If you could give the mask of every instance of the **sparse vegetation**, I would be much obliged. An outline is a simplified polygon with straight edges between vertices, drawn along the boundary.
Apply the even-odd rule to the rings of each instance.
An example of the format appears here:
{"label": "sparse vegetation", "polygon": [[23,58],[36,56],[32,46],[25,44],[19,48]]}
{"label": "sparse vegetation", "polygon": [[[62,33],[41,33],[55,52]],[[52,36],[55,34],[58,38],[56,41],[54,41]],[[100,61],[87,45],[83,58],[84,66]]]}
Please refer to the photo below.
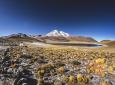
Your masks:
{"label": "sparse vegetation", "polygon": [[[12,59],[16,61],[18,61],[22,59],[26,61],[28,63],[26,66],[26,68],[32,67],[35,68],[30,70],[33,71],[34,74],[36,79],[37,79],[39,84],[52,83],[55,85],[64,83],[64,85],[66,84],[73,85],[79,84],[80,85],[96,85],[97,82],[97,84],[104,85],[115,85],[111,83],[110,83],[113,78],[114,80],[115,72],[115,61],[114,63],[115,57],[115,52],[114,54],[115,49],[111,49],[107,47],[106,50],[104,47],[98,48],[83,48],[77,47],[79,48],[63,47],[59,47],[61,46],[55,47],[35,47],[27,46],[25,47],[21,46],[23,47],[18,47],[10,48],[6,55],[10,57]],[[21,63],[23,61],[20,61],[20,63],[14,63],[9,67],[15,69],[18,64],[18,67]],[[105,79],[109,79],[109,83],[105,82],[104,83]],[[94,81],[96,82],[95,84],[93,81],[94,78],[98,78]],[[53,81],[48,81],[51,80]]]}

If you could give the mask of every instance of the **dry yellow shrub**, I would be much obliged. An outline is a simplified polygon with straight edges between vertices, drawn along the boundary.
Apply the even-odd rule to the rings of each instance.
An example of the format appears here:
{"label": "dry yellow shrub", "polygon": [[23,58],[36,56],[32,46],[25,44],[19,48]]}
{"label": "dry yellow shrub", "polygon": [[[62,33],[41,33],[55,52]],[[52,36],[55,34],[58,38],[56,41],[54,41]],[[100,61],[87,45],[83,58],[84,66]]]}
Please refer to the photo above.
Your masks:
{"label": "dry yellow shrub", "polygon": [[82,74],[78,74],[77,77],[78,82],[81,82],[83,78]]}
{"label": "dry yellow shrub", "polygon": [[64,73],[65,70],[64,67],[61,67],[56,70],[60,73]]}

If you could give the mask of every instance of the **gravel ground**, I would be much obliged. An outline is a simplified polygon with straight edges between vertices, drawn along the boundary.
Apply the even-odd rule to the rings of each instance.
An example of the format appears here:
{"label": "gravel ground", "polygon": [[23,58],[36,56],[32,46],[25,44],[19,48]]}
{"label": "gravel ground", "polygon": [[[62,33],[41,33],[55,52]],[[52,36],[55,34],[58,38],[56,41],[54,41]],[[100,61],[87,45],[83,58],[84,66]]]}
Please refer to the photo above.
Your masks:
{"label": "gravel ground", "polygon": [[[99,75],[97,75],[93,73],[87,73],[87,65],[92,61],[90,61],[86,58],[87,59],[83,58],[74,59],[72,56],[70,59],[68,58],[63,59],[59,59],[59,62],[58,59],[54,61],[48,56],[51,51],[47,50],[44,51],[48,51],[48,53],[43,51],[44,52],[36,51],[39,52],[39,55],[35,54],[37,55],[30,55],[30,51],[26,49],[28,47],[18,47],[20,48],[15,48],[4,50],[2,49],[0,53],[1,53],[1,58],[0,62],[1,62],[0,66],[1,68],[0,81],[0,85],[15,85],[14,82],[17,83],[16,80],[19,82],[20,81],[24,83],[22,84],[16,84],[19,85],[24,85],[27,79],[27,82],[33,82],[33,83],[29,85],[44,85],[43,82],[45,83],[48,82],[46,85],[63,85],[61,84],[56,84],[57,82],[55,81],[59,81],[60,83],[65,82],[64,77],[69,78],[69,82],[70,80],[72,82],[73,77],[78,77],[79,74],[81,74],[83,78],[84,75],[86,79],[88,79],[91,81],[87,84],[78,84],[81,85],[99,85],[99,81],[100,82],[103,80],[111,81],[113,83],[108,85],[115,85],[115,77],[108,74],[107,74],[106,78],[105,76],[104,78]],[[75,61],[80,65],[74,65],[70,62]],[[89,75],[93,76],[93,79],[90,80],[89,76],[88,78]],[[6,79],[7,84],[6,83],[4,84],[3,83]],[[18,57],[14,57],[15,53],[17,56]],[[67,84],[70,85],[77,85],[75,84]],[[12,52],[9,52],[9,50],[12,50]],[[54,54],[52,53],[51,55],[53,56]],[[45,53],[43,56],[42,53]],[[60,57],[60,56],[58,57],[62,58],[64,57]],[[36,83],[37,81],[37,84],[33,84]],[[14,53],[14,54],[12,53],[13,51]],[[59,55],[55,56],[57,57]],[[52,82],[54,84],[51,84]],[[47,55],[45,54],[49,54]],[[65,59],[69,59],[67,60]],[[72,76],[72,80],[71,78]],[[49,82],[50,84],[48,84]],[[65,83],[64,85],[66,85]],[[10,55],[11,54],[13,55]],[[17,55],[18,54],[20,55]],[[38,57],[35,57],[36,56]],[[91,83],[93,84],[90,84]]]}

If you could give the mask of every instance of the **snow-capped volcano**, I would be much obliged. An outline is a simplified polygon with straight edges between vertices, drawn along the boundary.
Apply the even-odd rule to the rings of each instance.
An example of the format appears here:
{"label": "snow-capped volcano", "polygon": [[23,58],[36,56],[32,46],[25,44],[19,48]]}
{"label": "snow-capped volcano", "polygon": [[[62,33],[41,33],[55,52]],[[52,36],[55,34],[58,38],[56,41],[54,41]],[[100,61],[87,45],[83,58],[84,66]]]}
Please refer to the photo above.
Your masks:
{"label": "snow-capped volcano", "polygon": [[67,37],[71,36],[67,33],[62,31],[54,30],[52,31],[47,34],[46,35],[46,36],[50,36],[61,37]]}

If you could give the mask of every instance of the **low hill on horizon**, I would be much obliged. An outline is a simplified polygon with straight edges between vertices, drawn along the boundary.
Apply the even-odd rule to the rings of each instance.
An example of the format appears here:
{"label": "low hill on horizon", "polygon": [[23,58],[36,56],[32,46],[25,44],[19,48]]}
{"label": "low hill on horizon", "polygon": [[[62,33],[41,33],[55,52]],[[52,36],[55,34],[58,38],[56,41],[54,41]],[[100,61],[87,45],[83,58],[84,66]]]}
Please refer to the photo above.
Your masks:
{"label": "low hill on horizon", "polygon": [[111,47],[115,47],[115,40],[102,40],[100,43],[107,45]]}

